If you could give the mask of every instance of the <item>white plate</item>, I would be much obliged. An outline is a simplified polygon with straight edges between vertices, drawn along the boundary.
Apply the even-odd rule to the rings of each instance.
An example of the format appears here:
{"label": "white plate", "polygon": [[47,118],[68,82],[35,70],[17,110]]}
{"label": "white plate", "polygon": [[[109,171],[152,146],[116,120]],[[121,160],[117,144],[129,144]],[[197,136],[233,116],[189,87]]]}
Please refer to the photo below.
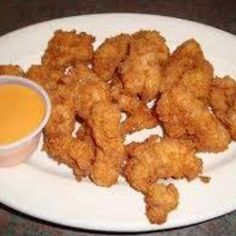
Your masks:
{"label": "white plate", "polygon": [[[204,184],[197,180],[190,183],[183,181],[175,181],[180,193],[180,203],[178,209],[170,214],[167,222],[162,225],[151,225],[146,218],[144,204],[142,195],[131,189],[127,184],[122,181],[111,189],[98,187],[86,180],[80,183],[75,181],[71,172],[67,167],[63,166],[58,167],[56,163],[50,159],[39,149],[28,162],[13,168],[0,169],[0,201],[6,205],[33,216],[64,225],[97,230],[124,231],[143,231],[164,229],[192,224],[219,216],[236,209],[236,144],[231,142],[230,148],[222,154],[202,154],[204,162],[204,174],[212,177],[210,184]],[[98,15],[89,15],[64,18],[38,24],[10,33],[0,38],[0,64],[11,63],[18,63],[25,68],[34,63],[39,63],[41,55],[47,44],[48,39],[52,36],[53,31],[61,28],[66,30],[75,29],[79,31],[86,31],[96,36],[98,44],[105,38],[121,32],[133,32],[142,28],[159,30],[166,37],[168,44],[172,49],[186,39],[194,37],[201,43],[206,56],[214,66],[216,73],[220,75],[229,74],[236,78],[236,68],[235,64],[236,52],[236,37],[230,34],[208,26],[180,19],[150,15],[136,14],[102,14]],[[137,140],[143,139],[149,132],[134,138]]]}

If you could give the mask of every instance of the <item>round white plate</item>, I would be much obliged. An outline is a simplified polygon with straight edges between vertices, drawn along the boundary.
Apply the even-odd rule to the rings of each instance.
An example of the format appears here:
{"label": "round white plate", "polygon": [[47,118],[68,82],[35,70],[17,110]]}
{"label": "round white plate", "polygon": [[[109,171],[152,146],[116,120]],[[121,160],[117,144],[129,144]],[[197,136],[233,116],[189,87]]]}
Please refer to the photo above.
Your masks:
{"label": "round white plate", "polygon": [[[145,207],[142,195],[132,189],[122,180],[115,186],[111,188],[104,188],[98,187],[86,180],[80,183],[76,182],[70,170],[65,166],[59,166],[44,153],[39,148],[28,162],[12,168],[0,169],[0,201],[5,204],[24,213],[49,221],[69,226],[89,229],[111,231],[141,231],[165,229],[192,224],[210,219],[224,214],[236,209],[236,143],[231,143],[229,149],[223,153],[215,154],[200,154],[204,161],[204,175],[212,177],[210,184],[205,184],[198,180],[188,183],[184,181],[174,181],[180,193],[180,203],[177,209],[170,214],[166,223],[162,225],[151,225],[145,215]],[[97,45],[105,38],[123,32],[133,32],[141,29],[152,29],[159,30],[166,39],[168,44],[172,50],[179,44],[185,40],[192,37],[198,40],[201,44],[206,56],[215,68],[215,72],[219,75],[230,74],[236,78],[236,68],[235,64],[236,52],[236,37],[223,31],[204,25],[180,19],[152,15],[136,14],[100,14],[98,15],[90,15],[70,17],[46,22],[27,27],[8,34],[0,38],[0,64],[13,63],[19,64],[25,68],[32,64],[40,62],[40,57],[47,46],[47,42],[56,29],[86,31],[96,36]],[[159,129],[132,136],[133,140],[143,140],[150,132],[155,133]]]}

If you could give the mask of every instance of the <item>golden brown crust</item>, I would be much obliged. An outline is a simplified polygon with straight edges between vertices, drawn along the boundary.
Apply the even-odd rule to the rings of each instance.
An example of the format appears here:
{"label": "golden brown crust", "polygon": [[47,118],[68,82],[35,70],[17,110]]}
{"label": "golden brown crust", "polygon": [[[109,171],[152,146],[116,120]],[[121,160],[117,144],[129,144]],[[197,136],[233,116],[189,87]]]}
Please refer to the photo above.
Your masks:
{"label": "golden brown crust", "polygon": [[11,64],[7,65],[0,65],[0,75],[5,75],[20,76],[24,76],[24,72],[22,68],[18,65],[14,65]]}
{"label": "golden brown crust", "polygon": [[128,49],[131,38],[128,34],[121,34],[111,38],[107,38],[98,48],[94,53],[93,68],[95,72],[102,80],[107,81],[111,80],[116,70],[119,65],[125,58],[128,52]]}
{"label": "golden brown crust", "polygon": [[173,184],[166,185],[162,184],[153,184],[148,187],[147,193],[146,191],[145,195],[146,209],[146,214],[150,222],[154,224],[161,224],[165,222],[170,211],[174,210],[177,206],[178,205],[179,195],[177,190]]}
{"label": "golden brown crust", "polygon": [[42,58],[42,64],[54,68],[66,68],[70,66],[74,65],[78,63],[88,63],[92,61],[93,55],[93,43],[95,39],[94,37],[84,32],[77,34],[75,30],[69,31],[56,30],[53,37],[52,37],[48,43],[48,46]]}
{"label": "golden brown crust", "polygon": [[148,187],[151,183],[155,183],[158,179],[173,178],[179,179],[180,178],[186,178],[189,180],[196,178],[202,171],[202,161],[195,156],[195,151],[193,148],[192,144],[187,141],[166,138],[164,139],[154,136],[153,136],[142,143],[133,143],[127,146],[127,151],[128,159],[124,170],[124,174],[128,183],[138,191],[145,192]]}
{"label": "golden brown crust", "polygon": [[132,94],[140,96],[143,101],[149,101],[153,99],[157,95],[160,90],[160,85],[162,74],[161,67],[161,63],[165,63],[169,55],[169,51],[166,45],[164,40],[157,31],[141,31],[134,34],[132,40],[130,44],[130,48],[129,53],[127,57],[124,62],[120,64],[119,69],[124,86],[124,89]]}
{"label": "golden brown crust", "polygon": [[174,138],[179,138],[192,140],[198,149],[202,151],[217,152],[227,149],[228,145],[230,141],[230,134],[216,117],[209,111],[208,107],[205,103],[200,100],[196,98],[189,92],[180,88],[176,88],[172,90],[163,94],[158,102],[156,111],[159,116],[159,118],[162,122],[167,136]]}
{"label": "golden brown crust", "polygon": [[167,91],[176,86],[181,87],[186,90],[192,93],[195,97],[200,99],[207,103],[208,103],[210,93],[210,89],[213,77],[213,68],[211,64],[205,59],[201,48],[198,42],[197,43],[194,39],[190,39],[178,46],[171,56],[163,72],[163,77],[161,83],[161,91]]}
{"label": "golden brown crust", "polygon": [[213,83],[211,89],[210,104],[213,110],[213,111],[219,120],[224,123],[229,130],[231,134],[232,139],[236,140],[236,81],[231,78],[232,77],[226,76],[222,78],[217,78],[213,80]]}
{"label": "golden brown crust", "polygon": [[89,125],[91,128],[95,142],[97,146],[95,160],[93,164],[91,176],[92,180],[97,184],[103,186],[110,186],[116,183],[121,171],[121,167],[123,163],[125,154],[124,149],[123,139],[123,135],[120,122],[121,114],[119,108],[115,105],[108,101],[102,101],[95,103],[92,109],[91,114],[89,118]]}

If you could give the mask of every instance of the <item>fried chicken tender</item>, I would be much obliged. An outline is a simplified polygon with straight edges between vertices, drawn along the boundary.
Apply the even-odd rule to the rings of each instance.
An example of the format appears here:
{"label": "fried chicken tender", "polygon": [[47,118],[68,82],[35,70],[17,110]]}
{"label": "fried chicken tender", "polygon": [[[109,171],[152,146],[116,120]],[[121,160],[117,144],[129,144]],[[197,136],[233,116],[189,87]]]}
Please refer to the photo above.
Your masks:
{"label": "fried chicken tender", "polygon": [[208,103],[210,92],[210,88],[213,77],[213,68],[211,64],[205,59],[202,51],[200,45],[193,39],[191,39],[186,41],[182,44],[175,50],[171,56],[169,61],[166,66],[164,70],[163,77],[161,85],[161,91],[166,91],[176,86],[182,87],[186,90],[190,91],[194,96]]}
{"label": "fried chicken tender", "polygon": [[110,90],[112,98],[120,107],[121,110],[126,113],[127,117],[123,123],[122,122],[124,133],[131,133],[144,129],[152,128],[156,126],[158,123],[158,121],[151,109],[148,108],[147,105],[136,96],[124,91],[122,85],[121,81],[117,79],[113,79],[112,83],[110,85]]}
{"label": "fried chicken tender", "polygon": [[77,34],[75,30],[69,32],[60,30],[56,30],[51,40],[48,42],[48,46],[44,55],[42,58],[42,64],[54,68],[67,68],[68,66],[72,66],[78,63],[88,63],[92,61],[93,55],[93,43],[96,39],[92,36],[84,32]]}
{"label": "fried chicken tender", "polygon": [[158,93],[160,89],[160,83],[162,75],[161,70],[160,64],[168,58],[169,52],[164,39],[158,32],[154,31],[141,31],[135,34],[134,34],[130,45],[130,49],[129,54],[124,62],[120,64],[119,69],[124,86],[124,89],[132,94],[140,96],[141,99],[146,102],[152,100]]}
{"label": "fried chicken tender", "polygon": [[27,78],[32,80],[40,85],[49,92],[49,94],[56,90],[59,82],[62,78],[64,75],[64,74],[63,70],[50,68],[46,66],[40,65],[32,65],[28,70],[26,73],[26,76]]}
{"label": "fried chicken tender", "polygon": [[78,115],[86,121],[89,117],[91,113],[91,109],[93,108],[93,105],[99,101],[103,101],[110,100],[110,95],[107,84],[100,79],[93,71],[84,65],[80,64],[75,67],[75,69],[71,72],[75,74],[71,76],[74,76],[78,78],[79,82],[76,88],[75,89],[75,104],[76,110]]}
{"label": "fried chicken tender", "polygon": [[155,127],[158,123],[158,122],[157,118],[153,115],[151,110],[146,106],[146,104],[139,100],[138,97],[129,95],[130,94],[122,94],[119,101],[119,104],[123,110],[127,113],[127,117],[125,121],[123,122],[123,126],[125,133],[132,133],[143,129],[147,129]]}
{"label": "fried chicken tender", "polygon": [[91,128],[95,142],[97,146],[96,152],[96,156],[93,164],[91,174],[91,178],[97,185],[106,186],[108,187],[116,183],[119,176],[124,159],[125,153],[123,141],[123,136],[120,122],[121,114],[119,108],[115,105],[108,101],[99,101],[92,106],[91,114],[89,118],[89,125]]}
{"label": "fried chicken tender", "polygon": [[[162,37],[158,31],[152,30],[142,30],[133,34],[132,37],[137,41],[145,39],[148,41],[149,41],[153,48],[153,50],[155,50],[158,55],[159,61],[161,65],[165,64],[169,58],[170,53],[169,50],[168,46],[166,45],[166,41],[164,37]],[[138,49],[142,51],[143,50],[140,46]],[[146,49],[144,49],[144,52],[146,52]]]}
{"label": "fried chicken tender", "polygon": [[146,214],[150,222],[154,224],[160,224],[164,223],[167,219],[168,213],[176,208],[178,204],[179,195],[177,190],[173,184],[166,185],[162,184],[151,184],[148,188],[145,194],[146,210]]}
{"label": "fried chicken tender", "polygon": [[52,104],[52,110],[50,118],[44,130],[44,150],[54,159],[59,163],[63,163],[72,168],[77,179],[80,181],[82,177],[89,175],[93,157],[94,157],[94,151],[88,139],[76,138],[71,137],[74,129],[75,121],[75,113],[73,95],[74,81],[70,82],[63,78],[65,77],[61,70],[51,69],[46,66],[36,65],[30,68],[27,73],[27,77],[40,84],[48,91]]}
{"label": "fried chicken tender", "polygon": [[167,185],[155,183],[160,179],[167,178],[176,178],[174,179],[185,178],[191,180],[197,177],[202,171],[202,161],[195,156],[195,150],[190,142],[174,139],[166,138],[162,139],[156,136],[152,136],[143,143],[132,143],[127,146],[127,152],[128,158],[124,170],[124,174],[127,181],[132,187],[144,194],[146,205],[146,213],[151,223],[155,223],[160,224],[166,222],[168,213],[176,208],[178,204],[179,195],[177,189],[171,184]]}
{"label": "fried chicken tender", "polygon": [[198,149],[202,151],[217,152],[225,150],[227,148],[230,141],[230,134],[216,117],[209,110],[207,105],[202,101],[196,98],[188,91],[178,88],[176,88],[168,92],[163,93],[159,101],[158,100],[156,111],[159,116],[160,121],[163,123],[166,135],[172,138],[176,138],[187,139],[192,140]]}
{"label": "fried chicken tender", "polygon": [[147,190],[149,185],[155,182],[160,179],[173,178],[177,179],[184,178],[191,180],[197,177],[202,171],[202,161],[194,155],[196,151],[191,143],[187,141],[167,138],[162,139],[162,138],[156,136],[152,136],[143,143],[132,143],[127,146],[127,151],[128,159],[124,168],[124,174],[128,183],[137,190],[145,193]]}
{"label": "fried chicken tender", "polygon": [[51,115],[49,121],[44,130],[45,135],[44,148],[51,157],[60,163],[63,163],[67,165],[72,168],[77,179],[79,180],[83,177],[89,175],[92,161],[94,153],[91,147],[90,143],[80,139],[72,137],[72,133],[74,128],[74,123],[75,121],[74,116],[73,109],[66,104],[57,104],[53,106]]}
{"label": "fried chicken tender", "polygon": [[181,87],[192,94],[197,98],[203,101],[207,104],[209,101],[211,85],[213,77],[213,69],[211,65],[207,62],[205,61],[197,66],[197,67],[184,73],[177,87]]}
{"label": "fried chicken tender", "polygon": [[98,48],[94,53],[93,68],[95,72],[102,80],[107,81],[111,80],[118,66],[125,58],[128,52],[128,49],[131,38],[128,34],[121,34],[114,37],[106,39]]}
{"label": "fried chicken tender", "polygon": [[226,126],[229,130],[233,139],[236,140],[236,82],[231,77],[227,76],[226,76],[222,78],[217,78],[213,80],[211,91],[210,102],[213,111],[217,117],[222,123],[226,125]]}
{"label": "fried chicken tender", "polygon": [[[75,95],[74,97],[75,105],[75,109],[79,117],[83,118],[90,131],[90,133],[95,145],[95,157],[91,169],[91,173],[90,177],[95,184],[108,187],[116,183],[121,170],[121,166],[125,155],[124,151],[123,136],[120,120],[121,113],[119,107],[113,104],[110,95],[107,84],[100,79],[93,71],[84,65],[81,64],[76,66],[71,72],[69,76],[77,77],[79,81],[74,91]],[[83,135],[83,131],[79,136]]]}
{"label": "fried chicken tender", "polygon": [[0,65],[0,75],[5,75],[20,76],[24,76],[24,72],[22,68],[18,65],[12,65],[8,64],[10,65]]}

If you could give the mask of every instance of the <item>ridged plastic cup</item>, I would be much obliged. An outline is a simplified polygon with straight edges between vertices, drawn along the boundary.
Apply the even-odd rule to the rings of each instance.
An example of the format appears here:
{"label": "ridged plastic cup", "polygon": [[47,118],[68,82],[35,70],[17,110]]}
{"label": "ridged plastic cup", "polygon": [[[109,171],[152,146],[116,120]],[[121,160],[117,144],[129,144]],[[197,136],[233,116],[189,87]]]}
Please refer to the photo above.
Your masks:
{"label": "ridged plastic cup", "polygon": [[24,86],[29,88],[36,92],[42,99],[44,103],[45,109],[45,114],[38,127],[26,136],[14,142],[4,145],[0,145],[0,167],[7,167],[14,166],[24,161],[31,156],[37,147],[39,142],[42,131],[48,121],[51,111],[51,103],[48,95],[46,91],[39,85],[32,81],[22,77],[15,76],[1,75],[0,78],[0,86],[3,84],[15,84]]}

